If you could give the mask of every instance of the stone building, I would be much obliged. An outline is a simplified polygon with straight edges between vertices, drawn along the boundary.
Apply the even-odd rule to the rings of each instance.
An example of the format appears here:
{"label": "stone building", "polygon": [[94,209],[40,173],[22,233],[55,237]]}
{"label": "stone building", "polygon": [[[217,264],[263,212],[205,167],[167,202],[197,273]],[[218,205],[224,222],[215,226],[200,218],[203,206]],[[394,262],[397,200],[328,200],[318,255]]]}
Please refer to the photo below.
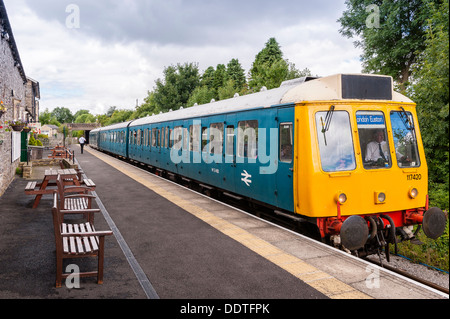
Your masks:
{"label": "stone building", "polygon": [[2,111],[0,121],[0,197],[14,178],[16,169],[19,165],[21,148],[21,133],[15,132],[7,132],[5,129],[7,128],[6,121],[19,120],[34,122],[38,121],[39,107],[38,99],[40,98],[39,87],[39,83],[26,76],[12,30],[8,17],[4,1],[0,0],[0,98]]}

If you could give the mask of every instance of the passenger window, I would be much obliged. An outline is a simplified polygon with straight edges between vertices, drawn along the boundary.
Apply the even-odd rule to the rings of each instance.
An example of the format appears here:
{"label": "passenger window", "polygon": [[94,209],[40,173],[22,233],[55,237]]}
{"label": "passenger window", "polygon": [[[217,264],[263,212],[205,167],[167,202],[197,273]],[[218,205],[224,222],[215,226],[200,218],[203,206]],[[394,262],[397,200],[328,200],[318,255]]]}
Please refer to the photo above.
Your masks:
{"label": "passenger window", "polygon": [[208,145],[208,136],[207,127],[202,127],[202,143],[201,148],[202,146],[202,152],[207,152],[206,146]]}
{"label": "passenger window", "polygon": [[223,153],[223,129],[224,125],[225,124],[221,123],[210,124],[210,153],[213,154],[219,155]]}
{"label": "passenger window", "polygon": [[200,125],[193,125],[195,126],[190,126],[190,151],[196,152],[200,152]]}
{"label": "passenger window", "polygon": [[161,143],[161,134],[160,129],[157,129],[157,147],[160,147]]}
{"label": "passenger window", "polygon": [[168,148],[169,146],[169,127],[166,127],[165,132],[165,148]]}
{"label": "passenger window", "polygon": [[356,113],[359,136],[364,168],[369,169],[391,168],[392,164],[390,149],[388,138],[385,118],[383,112],[375,111],[360,111]]}
{"label": "passenger window", "polygon": [[280,138],[280,160],[281,162],[290,163],[292,162],[293,142],[293,124],[291,123],[281,123],[280,126],[280,134],[279,132]]}
{"label": "passenger window", "polygon": [[189,149],[189,133],[188,128],[184,128],[183,131],[183,150],[186,151]]}
{"label": "passenger window", "polygon": [[226,155],[231,156],[235,155],[234,154],[234,138],[235,134],[234,130],[235,130],[234,126],[227,126],[226,133]]}
{"label": "passenger window", "polygon": [[142,145],[142,131],[139,129],[137,133],[137,143],[139,146]]}
{"label": "passenger window", "polygon": [[155,127],[153,130],[152,128],[152,143],[151,141],[152,147],[156,147],[157,132],[155,131],[157,131]]}
{"label": "passenger window", "polygon": [[180,150],[182,147],[182,140],[183,128],[180,126],[176,127],[175,127],[171,134],[171,142],[174,144],[172,145],[175,150]]}
{"label": "passenger window", "polygon": [[173,136],[173,132],[174,132],[171,128],[169,131],[169,148],[172,148],[174,144]]}
{"label": "passenger window", "polygon": [[409,112],[404,112],[392,111],[390,115],[396,153],[397,163],[399,167],[420,167],[420,159],[418,151],[418,147],[415,129],[412,114]]}
{"label": "passenger window", "polygon": [[237,153],[239,157],[250,158],[257,158],[258,150],[258,121],[254,120],[249,121],[242,121],[238,123],[238,148]]}
{"label": "passenger window", "polygon": [[[349,114],[345,111],[334,111],[334,107],[327,112],[320,112],[316,113],[316,123],[322,168],[326,172],[348,171],[356,169],[356,163]],[[297,152],[302,156],[300,148]]]}

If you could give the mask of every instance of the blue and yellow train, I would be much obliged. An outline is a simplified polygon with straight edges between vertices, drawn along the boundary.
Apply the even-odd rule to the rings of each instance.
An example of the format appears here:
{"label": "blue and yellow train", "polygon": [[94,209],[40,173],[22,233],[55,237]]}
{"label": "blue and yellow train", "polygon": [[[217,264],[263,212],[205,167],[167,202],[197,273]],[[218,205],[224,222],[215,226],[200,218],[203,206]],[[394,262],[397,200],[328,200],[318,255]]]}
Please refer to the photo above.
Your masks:
{"label": "blue and yellow train", "polygon": [[308,77],[285,82],[278,88],[253,94],[186,108],[98,129],[90,132],[90,146],[99,150],[148,165],[163,174],[173,175],[197,182],[202,187],[215,190],[229,196],[258,203],[270,208],[276,213],[314,225],[323,240],[362,256],[378,252],[381,247],[396,243],[400,240],[416,240],[413,225],[420,225],[427,236],[436,239],[443,234],[447,216],[438,208],[428,208],[428,171],[416,111],[416,105],[408,98],[394,91],[392,78],[388,76],[353,74],[339,74],[322,78]]}

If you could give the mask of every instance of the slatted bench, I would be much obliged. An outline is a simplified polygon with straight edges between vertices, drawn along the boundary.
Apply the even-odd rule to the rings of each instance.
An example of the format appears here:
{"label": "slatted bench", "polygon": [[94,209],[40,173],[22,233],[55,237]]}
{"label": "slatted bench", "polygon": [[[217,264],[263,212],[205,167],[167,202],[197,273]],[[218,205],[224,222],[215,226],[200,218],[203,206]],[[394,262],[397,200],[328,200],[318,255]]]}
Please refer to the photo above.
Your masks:
{"label": "slatted bench", "polygon": [[94,257],[98,258],[97,271],[83,272],[76,274],[81,277],[97,277],[97,284],[103,284],[103,278],[105,237],[113,234],[112,231],[96,231],[93,223],[87,222],[79,224],[74,224],[64,223],[64,215],[74,213],[66,210],[60,210],[60,204],[58,200],[58,195],[55,191],[54,197],[54,201],[52,210],[54,227],[56,252],[56,287],[59,288],[62,286],[62,280],[72,274],[65,274],[63,270],[63,260],[66,259],[90,257]]}
{"label": "slatted bench", "polygon": [[96,186],[96,184],[90,179],[84,179],[83,182],[85,186],[94,190],[95,190]]}
{"label": "slatted bench", "polygon": [[[59,209],[62,211],[67,212],[71,214],[83,214],[86,220],[92,223],[94,222],[94,214],[100,212],[100,209],[92,209],[92,201],[97,197],[88,193],[94,191],[94,189],[89,187],[83,186],[65,186],[61,176],[58,176],[56,182],[57,188],[57,192],[59,196]],[[67,195],[69,194],[75,194],[73,195]]]}
{"label": "slatted bench", "polygon": [[26,187],[25,190],[26,194],[27,192],[29,193],[33,191],[34,192],[37,185],[37,182],[29,182]]}

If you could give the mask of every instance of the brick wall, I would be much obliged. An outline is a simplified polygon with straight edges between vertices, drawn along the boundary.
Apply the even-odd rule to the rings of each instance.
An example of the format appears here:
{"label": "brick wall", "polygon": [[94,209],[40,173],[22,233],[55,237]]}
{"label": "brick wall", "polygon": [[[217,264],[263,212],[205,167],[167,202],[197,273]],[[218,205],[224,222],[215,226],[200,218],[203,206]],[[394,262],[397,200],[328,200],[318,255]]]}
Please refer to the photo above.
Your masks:
{"label": "brick wall", "polygon": [[[19,164],[19,159],[11,164],[11,140],[12,132],[5,132],[5,121],[17,118],[17,115],[21,116],[20,111],[25,109],[25,90],[24,81],[19,69],[15,64],[10,42],[5,38],[0,36],[0,97],[7,109],[7,113],[0,118],[0,126],[4,127],[0,129],[0,141],[2,141],[0,147],[0,197],[12,181],[15,175],[15,171]],[[14,97],[12,93],[14,91]]]}

